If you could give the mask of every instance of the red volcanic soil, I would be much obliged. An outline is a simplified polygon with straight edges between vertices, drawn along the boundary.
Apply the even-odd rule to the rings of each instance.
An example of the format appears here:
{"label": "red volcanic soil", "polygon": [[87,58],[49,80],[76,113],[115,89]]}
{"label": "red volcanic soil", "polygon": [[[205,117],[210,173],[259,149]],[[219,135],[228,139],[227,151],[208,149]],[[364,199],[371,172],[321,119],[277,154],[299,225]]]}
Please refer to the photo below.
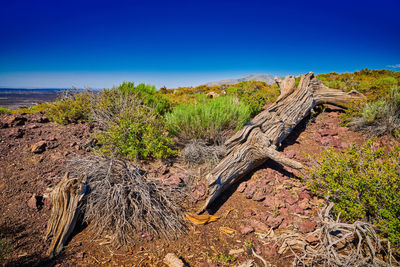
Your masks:
{"label": "red volcanic soil", "polygon": [[[11,246],[11,251],[6,255],[5,264],[9,266],[34,265],[42,266],[99,265],[163,266],[163,259],[167,253],[174,253],[190,266],[230,266],[237,265],[251,259],[262,265],[260,260],[252,254],[250,247],[259,255],[272,264],[283,266],[290,265],[294,257],[289,251],[279,255],[280,244],[270,241],[270,236],[289,231],[303,235],[313,231],[318,224],[317,214],[324,201],[316,197],[308,190],[305,181],[308,177],[301,173],[269,161],[251,174],[244,178],[242,183],[236,185],[221,199],[212,212],[221,219],[205,225],[195,225],[188,222],[188,231],[175,240],[160,240],[146,235],[133,246],[116,248],[108,242],[107,237],[94,238],[90,231],[90,227],[82,227],[76,231],[61,255],[49,261],[44,254],[49,244],[43,240],[52,203],[42,197],[47,188],[57,184],[66,171],[66,161],[79,155],[84,156],[92,154],[91,134],[96,130],[95,124],[87,123],[72,124],[64,126],[49,122],[43,114],[22,114],[14,115],[0,114],[0,234]],[[339,110],[329,110],[317,116],[314,122],[306,121],[297,127],[282,146],[282,153],[310,167],[323,150],[330,146],[342,151],[352,143],[361,144],[364,140],[363,136],[339,125]],[[142,168],[147,170],[162,169],[162,173],[179,173],[183,168],[195,174],[200,171],[183,165],[178,158],[171,162],[142,163]],[[204,187],[201,183],[202,176],[198,175],[200,184],[193,189],[193,196],[202,199],[195,203],[192,199],[186,203],[186,210],[190,212],[197,211],[205,201]]]}

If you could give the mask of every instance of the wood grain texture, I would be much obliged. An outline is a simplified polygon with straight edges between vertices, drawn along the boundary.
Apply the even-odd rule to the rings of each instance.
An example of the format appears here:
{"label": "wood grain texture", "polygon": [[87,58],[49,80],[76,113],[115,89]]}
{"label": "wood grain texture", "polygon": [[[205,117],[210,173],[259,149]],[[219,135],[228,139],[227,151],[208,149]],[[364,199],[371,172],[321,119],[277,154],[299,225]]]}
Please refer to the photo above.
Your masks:
{"label": "wood grain texture", "polygon": [[82,176],[81,178],[69,178],[69,174],[67,173],[56,187],[50,192],[49,197],[52,205],[51,215],[47,227],[45,239],[47,240],[52,239],[47,253],[47,255],[51,258],[61,252],[63,246],[74,229],[79,215],[79,204],[85,194],[86,188],[86,176]]}
{"label": "wood grain texture", "polygon": [[286,77],[283,81],[277,79],[277,83],[281,90],[281,96],[268,109],[261,112],[248,123],[225,143],[228,149],[227,155],[219,163],[207,176],[209,191],[209,197],[201,211],[203,211],[211,205],[215,199],[234,183],[269,159],[271,159],[283,165],[298,169],[302,168],[302,164],[293,160],[287,158],[282,154],[276,151],[284,139],[292,132],[296,125],[302,121],[311,111],[316,105],[325,104],[330,104],[342,107],[348,101],[354,98],[363,96],[357,92],[351,92],[347,93],[339,90],[328,88],[310,72],[301,76],[299,84],[295,89],[295,77],[291,76]]}

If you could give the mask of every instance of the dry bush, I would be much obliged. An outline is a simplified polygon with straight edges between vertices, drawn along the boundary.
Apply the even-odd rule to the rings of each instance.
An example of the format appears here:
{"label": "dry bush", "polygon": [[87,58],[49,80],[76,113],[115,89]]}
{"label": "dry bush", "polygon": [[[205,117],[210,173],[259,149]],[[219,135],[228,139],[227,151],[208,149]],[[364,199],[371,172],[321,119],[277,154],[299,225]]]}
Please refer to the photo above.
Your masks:
{"label": "dry bush", "polygon": [[214,165],[218,163],[226,154],[226,147],[223,145],[218,146],[216,145],[212,146],[208,146],[204,140],[198,139],[194,139],[189,142],[181,152],[182,157],[186,163],[187,163],[191,166],[198,164],[208,163],[210,165]]}
{"label": "dry bush", "polygon": [[350,124],[354,130],[362,131],[369,136],[381,136],[386,135],[391,136],[398,137],[400,126],[400,87],[396,86],[390,89],[390,91],[386,98],[384,99],[369,103],[365,105],[362,111],[361,116],[354,118]]}
{"label": "dry bush", "polygon": [[157,184],[155,181],[147,178],[145,173],[138,169],[137,166],[131,166],[121,160],[98,158],[78,159],[70,162],[69,169],[74,173],[79,174],[86,173],[88,181],[89,191],[84,202],[85,221],[91,224],[91,226],[96,236],[103,236],[107,235],[111,237],[111,241],[119,245],[134,244],[144,234],[151,234],[152,236],[170,239],[185,231],[185,226],[179,202],[182,200],[184,192],[179,190]]}
{"label": "dry bush", "polygon": [[[278,254],[283,254],[290,250],[295,256],[293,266],[390,266],[398,266],[399,263],[393,257],[389,241],[381,239],[378,237],[372,225],[361,221],[357,221],[352,224],[339,222],[339,217],[335,219],[329,214],[334,204],[332,203],[324,208],[319,215],[320,227],[313,232],[305,236],[298,233],[282,233],[274,239],[281,244]],[[311,244],[306,240],[311,235],[315,236],[315,241]]]}

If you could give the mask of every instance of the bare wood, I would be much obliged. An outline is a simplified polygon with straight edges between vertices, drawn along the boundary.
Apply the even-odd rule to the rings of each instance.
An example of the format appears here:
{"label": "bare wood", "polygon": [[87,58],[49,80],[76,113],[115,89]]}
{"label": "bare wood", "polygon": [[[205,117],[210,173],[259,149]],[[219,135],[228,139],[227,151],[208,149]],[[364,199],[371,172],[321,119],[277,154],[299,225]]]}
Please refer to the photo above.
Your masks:
{"label": "bare wood", "polygon": [[51,239],[51,243],[47,252],[48,256],[52,257],[60,253],[66,241],[74,229],[79,215],[79,204],[83,197],[85,192],[86,182],[86,176],[82,176],[81,178],[69,178],[69,173],[66,173],[65,175],[58,185],[50,192],[49,197],[53,205],[50,218],[47,227],[45,240]]}
{"label": "bare wood", "polygon": [[342,107],[349,100],[360,97],[360,94],[356,95],[352,92],[348,93],[324,86],[322,82],[315,78],[313,73],[311,72],[301,76],[298,87],[295,90],[295,77],[289,76],[282,81],[278,79],[276,81],[281,90],[281,94],[277,101],[273,103],[270,107],[259,114],[248,123],[225,143],[228,149],[227,155],[207,176],[209,191],[209,197],[204,205],[203,210],[209,207],[214,200],[231,185],[255,168],[259,166],[268,159],[271,159],[287,166],[298,169],[302,167],[301,163],[295,161],[287,158],[276,150],[285,138],[290,134],[297,124],[301,122],[310,112],[317,105],[328,103]]}

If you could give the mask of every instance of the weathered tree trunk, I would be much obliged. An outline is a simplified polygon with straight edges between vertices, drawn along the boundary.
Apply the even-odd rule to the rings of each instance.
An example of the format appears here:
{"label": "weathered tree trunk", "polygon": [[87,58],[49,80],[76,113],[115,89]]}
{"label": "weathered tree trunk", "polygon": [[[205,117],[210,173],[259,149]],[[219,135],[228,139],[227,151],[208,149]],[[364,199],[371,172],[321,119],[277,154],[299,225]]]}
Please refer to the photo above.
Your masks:
{"label": "weathered tree trunk", "polygon": [[63,246],[74,229],[79,215],[79,203],[82,199],[86,190],[86,176],[82,176],[81,178],[69,178],[69,174],[67,172],[66,174],[60,183],[50,192],[49,197],[52,203],[52,207],[51,216],[48,223],[45,239],[51,239],[51,243],[47,253],[50,258],[61,252]]}
{"label": "weathered tree trunk", "polygon": [[231,185],[255,168],[264,163],[267,159],[271,159],[281,164],[297,169],[301,169],[303,164],[287,158],[276,150],[284,139],[290,134],[297,124],[305,118],[316,105],[323,104],[332,104],[338,106],[343,106],[346,102],[355,97],[362,95],[355,91],[347,93],[339,90],[329,88],[323,85],[323,83],[315,78],[312,72],[301,76],[299,84],[295,89],[295,77],[291,76],[286,77],[283,81],[275,79],[282,93],[274,104],[259,114],[225,143],[228,149],[227,155],[207,176],[209,191],[209,197],[206,202],[203,211],[210,206],[215,199]]}

